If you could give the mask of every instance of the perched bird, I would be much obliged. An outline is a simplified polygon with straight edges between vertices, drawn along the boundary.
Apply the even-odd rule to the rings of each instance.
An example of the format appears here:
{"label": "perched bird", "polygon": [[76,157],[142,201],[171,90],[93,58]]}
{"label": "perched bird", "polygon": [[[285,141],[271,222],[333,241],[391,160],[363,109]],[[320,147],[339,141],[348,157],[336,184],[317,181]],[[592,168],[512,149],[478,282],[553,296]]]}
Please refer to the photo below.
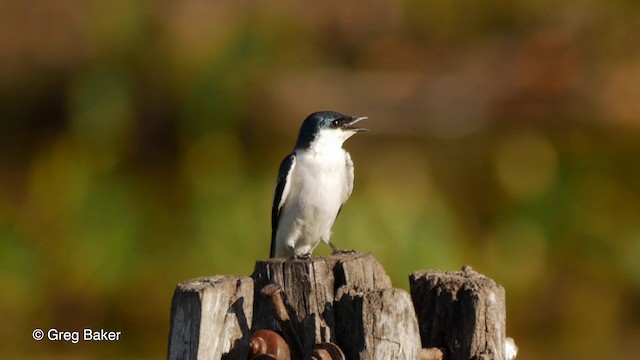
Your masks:
{"label": "perched bird", "polygon": [[350,155],[342,147],[343,143],[353,135],[366,129],[352,126],[367,117],[355,117],[331,111],[323,111],[310,114],[302,124],[293,153],[287,156],[281,164],[272,207],[272,231],[270,257],[281,257],[308,258],[321,240],[329,245],[335,253],[340,251],[330,240],[332,226],[340,210],[352,192],[354,180],[354,167]]}

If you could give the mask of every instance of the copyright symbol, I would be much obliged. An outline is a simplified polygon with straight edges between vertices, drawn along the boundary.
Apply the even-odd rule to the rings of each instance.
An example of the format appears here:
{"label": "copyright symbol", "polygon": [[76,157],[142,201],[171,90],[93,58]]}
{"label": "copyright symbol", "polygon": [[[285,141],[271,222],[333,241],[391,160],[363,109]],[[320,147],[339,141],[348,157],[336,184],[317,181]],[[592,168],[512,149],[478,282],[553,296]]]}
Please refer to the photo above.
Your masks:
{"label": "copyright symbol", "polygon": [[34,340],[39,341],[43,339],[44,337],[44,331],[41,329],[37,328],[32,332],[32,336]]}

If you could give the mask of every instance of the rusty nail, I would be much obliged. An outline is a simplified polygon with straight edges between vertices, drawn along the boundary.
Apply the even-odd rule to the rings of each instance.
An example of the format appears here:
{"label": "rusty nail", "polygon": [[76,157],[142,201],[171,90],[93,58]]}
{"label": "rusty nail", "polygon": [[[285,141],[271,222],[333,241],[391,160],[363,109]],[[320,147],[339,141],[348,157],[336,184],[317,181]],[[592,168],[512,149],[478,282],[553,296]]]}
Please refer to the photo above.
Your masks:
{"label": "rusty nail", "polygon": [[442,360],[444,357],[443,351],[439,348],[433,347],[431,348],[422,348],[420,354],[420,359],[423,360]]}
{"label": "rusty nail", "polygon": [[282,321],[288,321],[290,320],[282,295],[282,289],[281,285],[273,283],[265,286],[261,291],[262,296],[270,300],[273,306],[275,316],[277,320]]}
{"label": "rusty nail", "polygon": [[282,294],[283,289],[281,285],[273,283],[265,286],[261,291],[261,295],[269,300],[272,304],[275,317],[278,321],[282,329],[285,340],[290,344],[292,352],[296,354],[292,358],[301,359],[304,352],[301,342],[296,333],[286,308]]}

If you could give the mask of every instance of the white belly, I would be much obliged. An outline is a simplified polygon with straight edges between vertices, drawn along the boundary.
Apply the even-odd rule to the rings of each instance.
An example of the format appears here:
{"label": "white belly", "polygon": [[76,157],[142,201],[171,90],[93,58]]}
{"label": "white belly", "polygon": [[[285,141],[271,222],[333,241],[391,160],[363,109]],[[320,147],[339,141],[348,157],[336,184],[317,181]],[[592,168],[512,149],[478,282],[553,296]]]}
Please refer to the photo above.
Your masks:
{"label": "white belly", "polygon": [[290,255],[291,250],[298,256],[310,254],[321,240],[328,243],[331,229],[340,208],[348,195],[346,159],[344,151],[340,148],[340,153],[327,156],[301,154],[296,157],[296,165],[291,176],[291,190],[283,206],[278,228],[277,239],[280,255],[284,250]]}

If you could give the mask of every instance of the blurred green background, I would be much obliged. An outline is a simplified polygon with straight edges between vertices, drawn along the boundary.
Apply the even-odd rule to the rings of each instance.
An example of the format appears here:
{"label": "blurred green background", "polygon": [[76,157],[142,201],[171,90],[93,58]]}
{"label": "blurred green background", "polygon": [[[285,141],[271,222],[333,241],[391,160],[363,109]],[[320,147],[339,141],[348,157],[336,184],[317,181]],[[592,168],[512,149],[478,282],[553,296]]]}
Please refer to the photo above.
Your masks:
{"label": "blurred green background", "polygon": [[[430,268],[456,270],[466,263],[506,287],[508,332],[520,348],[518,359],[637,359],[640,352],[640,41],[640,2],[633,0],[598,1],[500,0],[479,1],[407,0],[305,3],[296,1],[61,1],[0,1],[0,352],[7,358],[85,359],[102,358],[156,359],[166,357],[171,295],[176,283],[193,277],[218,274],[251,274],[255,260],[268,256],[272,192],[280,160],[292,149],[300,122],[311,112],[328,109],[369,117],[368,132],[346,142],[356,165],[356,188],[334,227],[334,243],[374,254],[398,286],[406,289],[409,272]],[[32,329],[80,330],[84,327],[122,331],[122,341],[74,344],[31,340]]]}

